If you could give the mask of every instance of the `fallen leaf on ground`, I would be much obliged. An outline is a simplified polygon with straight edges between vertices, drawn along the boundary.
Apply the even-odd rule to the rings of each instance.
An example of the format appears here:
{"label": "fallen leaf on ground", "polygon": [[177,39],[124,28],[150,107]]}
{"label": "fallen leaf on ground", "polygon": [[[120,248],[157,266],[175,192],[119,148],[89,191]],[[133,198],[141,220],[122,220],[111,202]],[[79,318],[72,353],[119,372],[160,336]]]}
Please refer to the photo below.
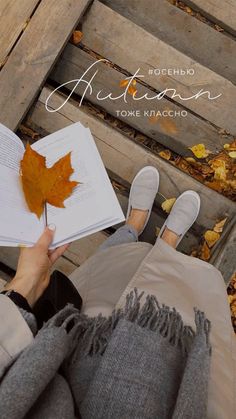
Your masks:
{"label": "fallen leaf on ground", "polygon": [[137,92],[137,90],[134,86],[130,85],[132,86],[129,86],[128,91],[129,94],[133,96],[135,96]]}
{"label": "fallen leaf on ground", "polygon": [[171,134],[176,134],[178,131],[177,127],[174,121],[169,117],[162,117],[159,121],[161,127],[164,132]]}
{"label": "fallen leaf on ground", "polygon": [[197,161],[192,157],[187,157],[184,159],[190,163],[194,163]]}
{"label": "fallen leaf on ground", "polygon": [[221,166],[217,168],[214,171],[214,178],[217,179],[225,181],[227,177],[226,169],[225,166]]}
{"label": "fallen leaf on ground", "polygon": [[167,160],[170,160],[171,156],[171,151],[169,150],[163,150],[158,153],[162,158],[163,158]]}
{"label": "fallen leaf on ground", "polygon": [[161,228],[156,226],[155,233],[155,234],[157,238],[159,234],[161,229],[159,229]]}
{"label": "fallen leaf on ground", "polygon": [[57,161],[52,167],[48,168],[46,166],[46,158],[35,151],[27,144],[23,158],[20,163],[20,177],[26,202],[30,211],[36,214],[39,219],[42,214],[46,202],[54,206],[64,208],[64,200],[70,196],[74,187],[80,182],[74,181],[69,181],[69,177],[74,171],[71,166],[71,153],[69,153]]}
{"label": "fallen leaf on ground", "polygon": [[231,151],[230,153],[229,151],[229,156],[232,158],[236,158],[236,151]]}
{"label": "fallen leaf on ground", "polygon": [[223,230],[225,224],[227,220],[227,217],[222,220],[216,223],[213,229],[213,231],[217,233],[221,233]]}
{"label": "fallen leaf on ground", "polygon": [[150,116],[148,119],[150,123],[155,124],[157,123],[160,117],[159,115],[153,115],[155,116]]}
{"label": "fallen leaf on ground", "polygon": [[74,32],[73,30],[72,38],[72,42],[76,45],[80,42],[83,36],[83,33],[81,31],[75,30]]}
{"label": "fallen leaf on ground", "polygon": [[[137,92],[137,89],[135,88],[136,84],[136,80],[132,80],[131,84],[129,85],[128,92],[130,95],[134,95],[135,96]],[[126,79],[122,79],[119,84],[120,87],[126,87],[130,81],[131,80]]]}
{"label": "fallen leaf on ground", "polygon": [[176,200],[176,198],[169,198],[171,199],[166,199],[161,205],[162,209],[167,213],[171,213],[170,212]]}
{"label": "fallen leaf on ground", "polygon": [[29,136],[34,140],[38,138],[39,137],[39,133],[38,133],[34,131],[30,128],[22,124],[19,127],[19,129],[21,133]]}
{"label": "fallen leaf on ground", "polygon": [[204,235],[204,237],[206,241],[209,248],[213,247],[215,243],[219,240],[220,236],[221,235],[217,232],[212,230],[207,230]]}
{"label": "fallen leaf on ground", "polygon": [[214,25],[216,30],[219,32],[223,32],[225,30],[223,28],[216,24]]}
{"label": "fallen leaf on ground", "polygon": [[197,158],[207,158],[210,153],[210,151],[206,149],[204,144],[197,144],[189,148]]}
{"label": "fallen leaf on ground", "polygon": [[201,251],[200,258],[205,261],[208,261],[210,259],[211,253],[209,248],[206,242],[204,241],[203,245],[201,249]]}

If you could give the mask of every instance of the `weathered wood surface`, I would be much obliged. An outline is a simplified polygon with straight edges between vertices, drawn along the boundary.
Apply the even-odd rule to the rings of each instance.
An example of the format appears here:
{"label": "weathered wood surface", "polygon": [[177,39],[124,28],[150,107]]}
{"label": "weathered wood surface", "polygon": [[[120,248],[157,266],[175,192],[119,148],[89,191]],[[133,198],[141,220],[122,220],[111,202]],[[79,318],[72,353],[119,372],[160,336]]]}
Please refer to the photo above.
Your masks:
{"label": "weathered wood surface", "polygon": [[[0,261],[6,265],[7,266],[14,270],[16,270],[20,251],[19,247],[1,247],[0,250]],[[53,270],[57,269],[64,273],[66,275],[68,275],[74,271],[77,267],[75,264],[66,258],[62,256],[55,263],[53,267]]]}
{"label": "weathered wood surface", "polygon": [[[102,0],[103,3],[132,21],[163,41],[210,69],[236,84],[236,42],[222,33],[218,32],[208,25],[194,18],[177,7],[170,4],[167,0],[157,2],[150,0]],[[201,2],[206,4],[210,2],[205,0]],[[234,0],[234,6],[236,10],[236,4]],[[231,10],[231,6],[227,10]]]}
{"label": "weathered wood surface", "polygon": [[[106,168],[130,184],[137,171],[146,165],[152,165],[158,168],[161,176],[160,183],[160,193],[168,198],[176,196],[188,189],[192,189],[198,192],[202,199],[202,204],[200,213],[198,219],[198,225],[195,225],[196,235],[205,228],[210,228],[215,224],[216,220],[221,219],[227,214],[230,218],[234,215],[236,206],[233,202],[214,191],[208,188],[159,157],[123,135],[115,129],[107,124],[102,120],[86,112],[83,106],[79,108],[78,103],[71,100],[61,107],[60,112],[48,112],[45,108],[45,102],[52,90],[48,88],[44,88],[36,105],[32,113],[31,118],[34,123],[48,132],[53,132],[78,121],[89,127],[93,135]],[[56,94],[51,96],[50,105],[51,109],[56,109],[62,105],[65,100],[65,96]]]}
{"label": "weathered wood surface", "polygon": [[235,0],[223,0],[225,1],[219,0],[185,0],[185,3],[196,10],[200,11],[204,15],[214,22],[218,24],[227,31],[231,33],[232,35],[236,36],[236,5]]}
{"label": "weathered wood surface", "polygon": [[95,233],[86,237],[82,238],[71,243],[71,244],[64,254],[65,257],[77,266],[79,266],[89,258],[98,248],[106,239],[108,236],[105,232],[101,231],[96,233]]}
{"label": "weathered wood surface", "polygon": [[4,273],[0,271],[0,292],[1,292],[6,283],[5,275]]}
{"label": "weathered wood surface", "polygon": [[230,280],[236,269],[236,215],[232,220],[231,224],[227,230],[225,235],[222,234],[222,241],[221,245],[217,248],[215,253],[213,253],[210,262],[220,270],[224,278],[227,285],[229,284]]}
{"label": "weathered wood surface", "polygon": [[[139,74],[145,75],[142,80],[161,93],[167,89],[175,89],[166,92],[167,97],[173,97],[173,91],[177,94],[173,99],[198,115],[219,127],[227,130],[232,134],[236,134],[236,120],[234,110],[236,106],[236,87],[228,80],[193,60],[186,55],[154,36],[137,25],[96,0],[95,1],[84,19],[82,27],[84,45],[108,59],[133,75],[140,68]],[[209,100],[206,93],[197,98],[182,101],[181,97],[186,99],[200,92],[210,92],[210,98],[222,95],[215,100]],[[194,69],[194,75],[182,75],[174,74],[173,69],[185,70]],[[172,74],[155,75],[149,71],[168,69],[171,67]],[[136,99],[140,96],[137,92]]]}
{"label": "weathered wood surface", "polygon": [[10,51],[17,39],[21,32],[24,28],[27,21],[37,5],[40,0],[24,0],[18,1],[12,0],[2,0],[0,3],[0,19],[1,23],[0,28],[0,64],[2,63]]}
{"label": "weathered wood surface", "polygon": [[15,131],[17,126],[29,108],[36,95],[70,36],[79,19],[90,2],[90,0],[65,0],[61,3],[56,0],[42,0],[40,4],[25,30],[10,55],[0,74],[0,122]]}
{"label": "weathered wood surface", "polygon": [[[101,231],[76,241],[72,242],[62,257],[60,257],[54,265],[53,270],[57,269],[67,275],[71,273],[95,252],[100,244],[107,238],[107,234]],[[12,269],[16,270],[20,249],[16,247],[0,247],[0,261]],[[0,272],[0,278],[1,276],[1,270]]]}
{"label": "weathered wood surface", "polygon": [[[150,101],[133,101],[131,95],[127,95],[127,102],[122,98],[118,100],[113,100],[107,99],[102,101],[97,99],[98,92],[103,91],[98,97],[103,97],[110,93],[115,97],[119,97],[125,89],[120,87],[120,81],[125,78],[124,74],[102,62],[97,63],[95,58],[79,48],[69,43],[51,74],[50,78],[61,84],[65,83],[71,80],[79,79],[88,69],[92,65],[94,65],[83,78],[88,81],[92,78],[93,74],[98,70],[98,72],[92,82],[92,92],[87,88],[85,98],[107,111],[109,113],[162,144],[167,147],[182,155],[192,155],[191,151],[187,148],[199,143],[204,143],[207,148],[214,153],[220,151],[226,141],[224,136],[217,131],[213,126],[194,115],[190,114],[186,117],[177,117],[175,118],[165,117],[157,119],[144,116],[144,112],[151,111],[155,108],[154,104]],[[168,109],[174,112],[181,111],[181,107],[163,98],[158,104],[158,108],[161,112]],[[148,94],[149,96],[153,94],[151,90],[137,82],[136,87],[140,95]],[[129,111],[131,109],[140,113],[139,117],[135,116],[117,115],[117,109]],[[85,83],[80,83],[74,92],[82,96],[84,94],[86,87]],[[69,90],[74,89],[76,82],[65,85]]]}

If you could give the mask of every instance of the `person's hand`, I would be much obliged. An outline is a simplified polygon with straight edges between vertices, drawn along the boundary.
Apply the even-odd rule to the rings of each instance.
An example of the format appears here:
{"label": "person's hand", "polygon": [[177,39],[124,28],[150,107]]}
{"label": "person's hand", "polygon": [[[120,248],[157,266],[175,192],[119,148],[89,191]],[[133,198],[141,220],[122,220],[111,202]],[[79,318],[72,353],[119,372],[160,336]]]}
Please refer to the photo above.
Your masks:
{"label": "person's hand", "polygon": [[55,261],[60,257],[69,245],[69,244],[59,247],[54,250],[50,251],[48,249],[53,239],[55,225],[51,225],[46,227],[44,232],[41,236],[36,244],[32,247],[21,248],[16,274],[14,278],[4,287],[4,290],[13,290],[19,293],[26,298],[31,307],[35,304],[38,299],[47,287],[50,279],[50,269]]}

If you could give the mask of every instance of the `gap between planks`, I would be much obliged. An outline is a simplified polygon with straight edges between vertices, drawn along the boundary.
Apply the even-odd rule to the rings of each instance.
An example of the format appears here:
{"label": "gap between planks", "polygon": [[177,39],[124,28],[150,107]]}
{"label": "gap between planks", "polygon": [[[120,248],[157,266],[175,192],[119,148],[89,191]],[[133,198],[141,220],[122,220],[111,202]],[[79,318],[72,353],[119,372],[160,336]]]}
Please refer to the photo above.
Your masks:
{"label": "gap between planks", "polygon": [[[61,2],[54,0],[49,1],[45,0],[41,0],[39,5],[26,28],[23,34],[19,39],[2,69],[0,73],[0,87],[1,91],[0,100],[0,122],[14,131],[26,113],[55,62],[69,38],[72,32],[86,8],[90,4],[91,0],[65,0]],[[11,110],[14,102],[14,112]],[[21,2],[17,2],[17,4],[21,7]]]}
{"label": "gap between planks", "polygon": [[223,0],[225,1],[219,0],[184,0],[184,2],[195,10],[199,11],[208,18],[217,24],[218,24],[224,29],[230,33],[235,37],[236,35],[236,7],[235,0]]}
{"label": "gap between planks", "polygon": [[[201,96],[196,100],[188,100],[187,105],[189,109],[210,122],[216,126],[229,131],[232,135],[236,134],[236,119],[232,110],[236,108],[236,87],[228,80],[208,68],[193,60],[186,55],[149,33],[139,26],[132,22],[98,1],[95,0],[89,11],[85,16],[82,23],[83,39],[83,44],[87,47],[105,57],[122,68],[133,74],[140,68],[140,73],[145,76],[145,82],[158,91],[163,92],[166,88],[173,89],[183,97],[187,99],[201,90],[211,92],[211,97],[222,95],[216,100],[209,100],[206,95]],[[157,76],[149,71],[159,69],[168,69],[170,65],[170,56],[171,58],[171,68],[178,69],[194,69],[194,75],[181,75],[172,74],[171,76],[165,75]],[[179,103],[183,102],[178,96],[174,99]],[[138,47],[131,47],[134,43],[134,39]],[[173,91],[165,93],[170,97]],[[130,52],[130,48],[132,48],[132,55]],[[186,101],[184,103],[186,107]]]}
{"label": "gap between planks", "polygon": [[[60,112],[48,112],[45,108],[45,102],[52,90],[46,86],[42,92],[38,101],[32,111],[30,117],[35,124],[40,126],[48,132],[54,132],[74,122],[80,121],[84,125],[89,127],[96,142],[99,151],[101,155],[106,168],[130,184],[138,170],[147,165],[152,165],[158,168],[161,174],[160,185],[160,193],[168,198],[177,196],[185,190],[192,189],[198,192],[202,199],[202,205],[198,220],[198,225],[201,231],[204,228],[208,229],[214,226],[215,222],[225,216],[233,217],[236,206],[233,202],[214,191],[210,189],[161,158],[125,136],[102,120],[88,113],[83,105],[78,108],[78,103],[71,99],[62,107],[66,97],[57,93],[51,96],[49,105],[52,109],[56,109],[61,106]],[[215,202],[214,207],[211,202]]]}
{"label": "gap between planks", "polygon": [[[170,119],[165,118],[163,124],[157,120],[153,121],[142,113],[153,110],[153,105],[152,101],[134,101],[130,95],[127,95],[126,102],[122,99],[118,101],[110,100],[98,100],[97,97],[98,92],[102,91],[104,95],[111,91],[113,97],[117,97],[121,95],[123,91],[120,86],[120,81],[126,77],[123,73],[107,65],[103,62],[96,63],[96,58],[79,48],[71,44],[68,44],[59,61],[50,75],[50,79],[60,84],[66,83],[71,80],[77,80],[87,71],[90,66],[93,66],[86,76],[86,80],[90,80],[94,73],[98,71],[93,81],[93,88],[92,92],[87,88],[85,98],[94,104],[100,107],[110,114],[126,123],[158,142],[179,154],[185,156],[193,156],[188,148],[199,143],[204,143],[207,149],[214,153],[220,152],[226,140],[224,136],[218,133],[218,130],[207,122],[190,113],[186,118],[179,117]],[[158,110],[162,112],[168,109],[172,111],[182,111],[182,107],[164,98],[158,104]],[[139,96],[148,95],[149,97],[154,95],[154,92],[141,84],[137,82],[136,86]],[[136,112],[140,112],[140,117],[134,116],[127,116],[117,115],[117,108],[127,112],[131,109]],[[74,92],[82,97],[85,91],[85,85],[80,83]],[[75,88],[75,83],[69,83],[66,87],[69,91]],[[230,142],[229,137],[226,142]]]}
{"label": "gap between planks", "polygon": [[[197,19],[174,5],[170,4],[168,0],[164,1],[156,2],[152,0],[102,0],[103,3],[155,36],[193,59],[197,62],[209,68],[235,84],[236,82],[236,44],[234,40],[223,33],[218,31],[207,24]],[[203,0],[205,6],[207,9],[207,1]],[[213,52],[210,56],[209,51]]]}

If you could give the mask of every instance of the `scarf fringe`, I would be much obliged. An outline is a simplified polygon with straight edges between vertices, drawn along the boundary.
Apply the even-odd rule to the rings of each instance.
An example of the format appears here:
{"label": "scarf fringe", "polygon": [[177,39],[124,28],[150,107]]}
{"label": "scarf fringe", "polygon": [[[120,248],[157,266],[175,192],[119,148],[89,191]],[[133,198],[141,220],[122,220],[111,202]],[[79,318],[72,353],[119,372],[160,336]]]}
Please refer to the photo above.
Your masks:
{"label": "scarf fringe", "polygon": [[123,309],[115,309],[108,318],[104,317],[100,314],[96,317],[91,318],[84,314],[79,313],[73,306],[68,305],[48,322],[44,327],[58,326],[67,329],[72,324],[69,333],[71,337],[71,346],[70,355],[76,348],[76,357],[90,355],[103,354],[106,348],[113,331],[121,319],[125,319],[145,329],[155,333],[159,333],[162,337],[168,340],[170,344],[181,349],[183,354],[187,354],[192,346],[193,341],[196,337],[200,337],[204,339],[205,346],[211,354],[211,347],[209,341],[209,337],[211,326],[210,321],[206,318],[204,313],[194,307],[195,316],[196,332],[189,326],[184,325],[181,315],[173,307],[172,309],[164,304],[160,305],[154,295],[147,295],[145,303],[141,306],[141,299],[144,295],[144,291],[139,294],[136,288],[126,296],[126,303]]}

